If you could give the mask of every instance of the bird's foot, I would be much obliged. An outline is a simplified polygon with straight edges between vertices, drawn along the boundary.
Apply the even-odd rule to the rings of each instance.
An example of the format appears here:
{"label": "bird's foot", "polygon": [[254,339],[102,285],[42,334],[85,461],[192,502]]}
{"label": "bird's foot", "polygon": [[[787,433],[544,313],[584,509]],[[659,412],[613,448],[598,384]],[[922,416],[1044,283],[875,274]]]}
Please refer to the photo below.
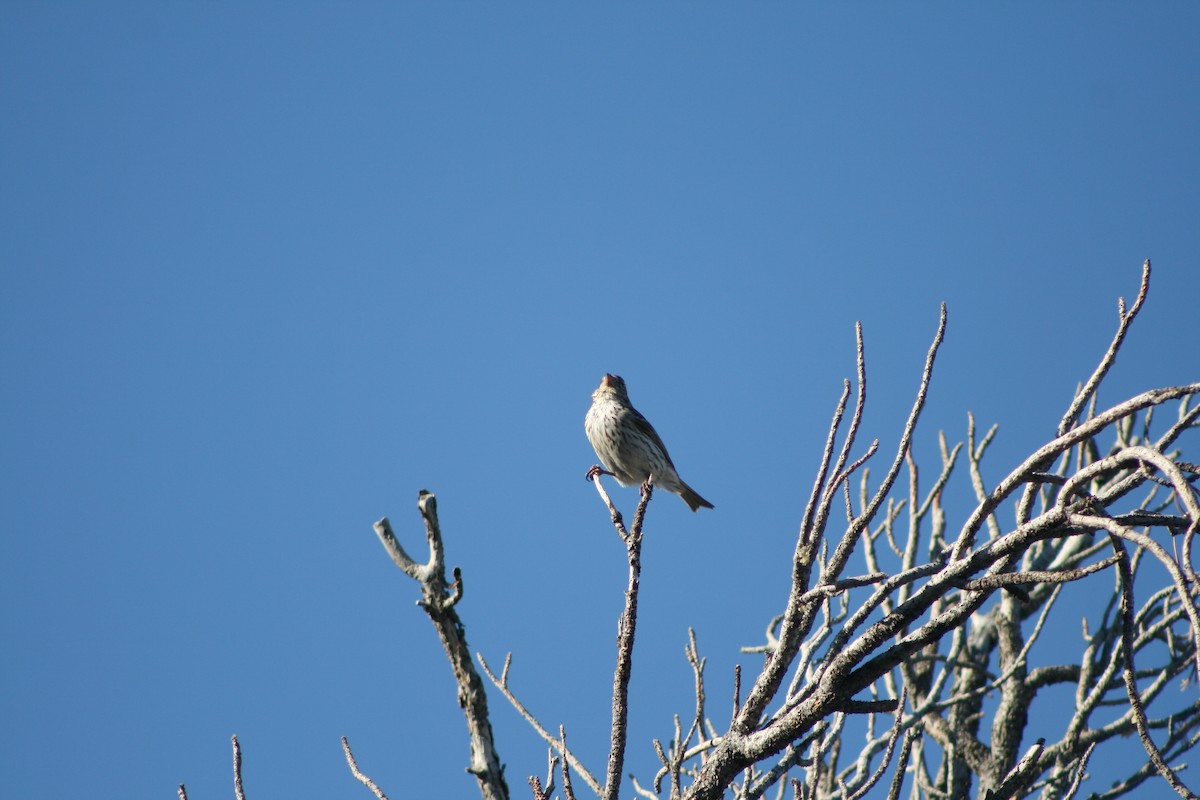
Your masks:
{"label": "bird's foot", "polygon": [[592,481],[599,475],[615,476],[615,474],[604,469],[599,465],[592,465],[584,476],[587,481]]}

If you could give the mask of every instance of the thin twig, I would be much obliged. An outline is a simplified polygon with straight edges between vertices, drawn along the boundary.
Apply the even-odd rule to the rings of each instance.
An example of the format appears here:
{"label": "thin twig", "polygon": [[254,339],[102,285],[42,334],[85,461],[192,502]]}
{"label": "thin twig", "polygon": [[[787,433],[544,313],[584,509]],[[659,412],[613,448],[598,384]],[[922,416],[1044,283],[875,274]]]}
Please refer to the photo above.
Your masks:
{"label": "thin twig", "polygon": [[902,723],[904,719],[904,710],[907,700],[907,688],[902,693],[896,706],[894,724],[888,737],[884,755],[875,772],[850,795],[846,800],[861,800],[879,781],[885,773],[890,763],[894,750],[895,745],[903,732]]}
{"label": "thin twig", "polygon": [[1092,742],[1086,749],[1077,766],[1070,784],[1067,791],[1063,797],[1063,800],[1072,800],[1078,791],[1086,772],[1086,768],[1092,754],[1097,744]]}
{"label": "thin twig", "polygon": [[343,736],[341,742],[343,749],[350,771],[355,778],[364,785],[380,800],[388,800],[387,796],[374,781],[360,770],[352,753],[347,737]]}
{"label": "thin twig", "polygon": [[600,479],[600,473],[596,471],[598,467],[593,467],[588,474],[589,478],[595,486],[598,493],[610,512],[610,518],[618,533],[622,541],[627,542],[629,535],[623,523],[623,517],[604,488]]}
{"label": "thin twig", "polygon": [[[631,529],[622,538],[626,544],[629,570],[625,607],[618,624],[617,661],[613,683],[611,743],[604,791],[602,797],[606,800],[617,800],[623,771],[627,735],[628,705],[628,687],[631,675],[641,567],[642,528],[647,507],[653,493],[652,483],[648,481],[642,485],[641,496]],[[614,518],[614,525],[621,534],[621,526]]]}
{"label": "thin twig", "polygon": [[909,729],[905,735],[900,755],[897,761],[896,771],[893,777],[886,800],[898,800],[903,783],[903,778],[906,771],[912,748],[913,742],[920,736],[915,729]]}
{"label": "thin twig", "polygon": [[1143,265],[1141,282],[1137,296],[1132,307],[1126,312],[1124,299],[1120,298],[1118,304],[1119,317],[1117,330],[1101,361],[1082,389],[1077,394],[1058,426],[1057,435],[1062,436],[1075,424],[1083,407],[1092,396],[1112,365],[1124,339],[1134,319],[1141,308],[1147,296],[1151,271],[1151,263],[1148,258]]}
{"label": "thin twig", "polygon": [[507,678],[512,659],[511,653],[507,654],[501,676],[496,676],[482,655],[477,653],[476,657],[485,674],[510,703],[543,740],[557,751],[584,780],[595,794],[600,795],[603,790],[599,782],[574,754],[565,747],[565,737],[555,737],[546,730],[532,713],[525,707],[508,686]]}
{"label": "thin twig", "polygon": [[[561,761],[561,770],[563,787],[565,800],[576,800],[570,776],[570,769],[568,763],[569,759],[564,757]],[[565,727],[560,725],[560,742],[561,746],[560,753],[569,753],[566,741]]]}

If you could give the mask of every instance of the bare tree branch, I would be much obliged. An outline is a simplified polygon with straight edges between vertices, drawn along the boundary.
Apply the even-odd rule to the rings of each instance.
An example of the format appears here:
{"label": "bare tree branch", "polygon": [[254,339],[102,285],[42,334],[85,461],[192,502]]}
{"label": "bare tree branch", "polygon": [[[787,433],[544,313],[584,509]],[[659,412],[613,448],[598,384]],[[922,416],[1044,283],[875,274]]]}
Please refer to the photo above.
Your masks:
{"label": "bare tree branch", "polygon": [[1118,299],[1118,329],[1109,347],[1105,353],[1099,365],[1083,387],[1078,393],[1059,424],[1057,432],[1058,436],[1064,435],[1076,422],[1083,407],[1094,395],[1100,383],[1107,374],[1115,360],[1117,354],[1132,323],[1147,297],[1152,264],[1148,258],[1143,265],[1141,284],[1133,305],[1126,313],[1124,297]]}
{"label": "bare tree branch", "polygon": [[[568,759],[564,756],[561,761],[561,770],[564,794],[565,800],[575,800],[575,796],[570,776],[570,769],[568,765]],[[565,727],[560,726],[560,753],[565,754],[569,752],[566,741]]]}
{"label": "bare tree branch", "polygon": [[400,545],[386,516],[374,524],[374,528],[382,544],[397,566],[421,585],[422,597],[418,604],[430,618],[452,668],[458,689],[458,700],[465,717],[471,744],[471,759],[467,771],[475,775],[483,800],[508,800],[509,792],[494,743],[488,712],[487,699],[483,684],[473,665],[463,625],[454,608],[463,596],[463,581],[461,571],[455,568],[453,585],[447,582],[445,574],[445,559],[435,495],[422,489],[418,496],[418,507],[424,521],[430,556],[426,564],[418,564],[411,559]]}
{"label": "bare tree branch", "polygon": [[[606,800],[618,800],[625,755],[628,713],[628,686],[631,675],[633,649],[636,627],[638,594],[640,586],[642,530],[645,514],[654,489],[648,480],[641,488],[641,497],[631,529],[625,534],[617,516],[613,524],[626,545],[629,568],[628,584],[625,595],[626,601],[618,626],[617,659],[613,687],[611,744],[604,791],[601,796]],[[593,481],[603,497],[607,500],[598,477]]]}
{"label": "bare tree branch", "polygon": [[508,673],[513,659],[510,652],[506,657],[502,672],[499,677],[494,674],[481,654],[476,656],[484,672],[510,703],[543,740],[556,749],[559,754],[584,780],[597,796],[603,792],[603,788],[597,780],[565,745],[565,736],[553,737],[528,709],[520,701],[511,690],[508,684]]}
{"label": "bare tree branch", "polygon": [[341,742],[346,760],[352,775],[372,792],[378,800],[389,800],[384,793],[374,781],[360,770],[350,748],[347,737],[342,736]]}
{"label": "bare tree branch", "polygon": [[236,800],[245,800],[241,773],[242,767],[242,756],[239,742],[236,734],[232,736],[234,788]]}
{"label": "bare tree branch", "polygon": [[[1078,794],[1096,748],[1136,733],[1149,759],[1097,797],[1114,798],[1133,793],[1146,781],[1164,781],[1185,798],[1196,797],[1182,781],[1180,758],[1200,743],[1200,702],[1171,695],[1171,682],[1186,686],[1200,676],[1200,584],[1191,555],[1200,527],[1200,458],[1181,458],[1200,426],[1200,383],[1156,388],[1105,408],[1098,391],[1146,299],[1151,271],[1147,260],[1133,306],[1120,302],[1117,330],[1094,371],[1075,393],[1053,435],[989,488],[982,462],[1000,433],[994,424],[978,437],[974,415],[968,415],[965,442],[951,444],[940,431],[937,477],[926,490],[912,446],[948,321],[944,304],[894,456],[877,482],[866,464],[878,453],[878,439],[862,450],[857,445],[866,403],[866,356],[861,324],[855,329],[857,390],[846,380],[836,404],[794,544],[787,600],[766,626],[763,643],[741,648],[764,659],[743,696],[741,664],[734,669],[732,718],[724,733],[706,717],[705,663],[690,627],[685,655],[694,679],[695,708],[671,718],[669,734],[651,741],[661,766],[649,788],[632,779],[633,792],[644,798],[676,798],[756,800],[771,792],[781,800],[788,787],[802,800],[860,800],[879,788],[896,758],[887,798],[898,799],[905,784],[919,800],[1007,799],[1041,794],[1042,800],[1070,800]],[[572,800],[571,769],[603,800],[617,800],[624,769],[641,562],[642,525],[653,487],[645,485],[629,529],[593,470],[589,473],[626,550],[629,568],[625,607],[619,621],[608,762],[603,785],[568,750],[564,731],[553,737],[516,698],[508,684],[511,654],[498,678],[480,656],[482,670],[551,748],[546,779],[530,778],[535,798],[551,798],[560,766],[563,792]],[[432,618],[453,612],[464,591],[460,572],[448,585],[434,505],[421,501],[431,559],[419,565],[402,550],[384,519],[375,527],[394,562],[423,586],[422,606]],[[1057,742],[1029,741],[1046,687],[1074,688],[1075,706]],[[1077,650],[1048,623],[1070,605],[1059,598],[1087,590],[1102,599],[1085,610]],[[964,451],[967,509],[943,501]],[[860,552],[867,571],[852,576],[851,560]],[[900,469],[908,468],[907,487],[897,487]],[[846,420],[852,390],[856,404]]]}

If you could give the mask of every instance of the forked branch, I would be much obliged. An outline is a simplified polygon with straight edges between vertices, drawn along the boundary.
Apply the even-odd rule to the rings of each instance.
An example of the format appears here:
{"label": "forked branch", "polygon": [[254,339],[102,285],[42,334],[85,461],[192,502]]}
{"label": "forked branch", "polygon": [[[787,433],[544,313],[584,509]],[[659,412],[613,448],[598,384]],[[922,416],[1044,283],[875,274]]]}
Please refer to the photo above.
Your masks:
{"label": "forked branch", "polygon": [[422,489],[418,497],[418,507],[424,521],[430,556],[426,564],[418,564],[410,558],[398,541],[386,516],[375,523],[374,528],[382,544],[397,566],[421,585],[422,597],[418,604],[430,618],[452,668],[458,689],[458,699],[466,720],[471,746],[470,762],[467,771],[475,775],[483,800],[508,800],[509,792],[493,739],[484,686],[473,665],[465,634],[465,629],[455,609],[463,594],[463,580],[460,570],[455,569],[453,584],[446,581],[444,551],[435,495]]}

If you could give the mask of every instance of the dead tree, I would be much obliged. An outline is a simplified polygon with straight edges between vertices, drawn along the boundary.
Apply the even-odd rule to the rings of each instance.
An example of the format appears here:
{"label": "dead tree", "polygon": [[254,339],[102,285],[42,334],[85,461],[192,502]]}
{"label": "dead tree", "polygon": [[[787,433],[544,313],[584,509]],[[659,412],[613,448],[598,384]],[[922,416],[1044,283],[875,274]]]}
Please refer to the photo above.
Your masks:
{"label": "dead tree", "polygon": [[[1146,297],[1151,267],[1146,261],[1138,296],[1129,308],[1120,300],[1117,331],[1095,371],[1079,388],[1050,439],[989,488],[979,467],[997,428],[980,436],[970,416],[965,445],[939,436],[941,463],[927,486],[910,449],[947,321],[944,307],[908,419],[878,482],[865,466],[880,452],[877,440],[855,455],[866,393],[866,365],[861,326],[858,330],[857,390],[848,380],[838,401],[795,544],[788,601],[766,627],[765,642],[743,650],[763,655],[762,667],[743,689],[740,669],[734,679],[735,708],[729,726],[719,730],[707,715],[704,664],[692,634],[685,653],[695,675],[696,707],[675,724],[667,745],[653,743],[662,765],[656,775],[633,779],[623,788],[646,798],[794,797],[815,800],[856,800],[865,796],[941,798],[1072,798],[1085,782],[1088,759],[1120,737],[1138,736],[1145,753],[1119,784],[1089,790],[1102,799],[1130,794],[1147,781],[1161,781],[1189,799],[1179,760],[1200,740],[1200,700],[1191,681],[1200,662],[1200,615],[1191,550],[1200,526],[1199,467],[1183,458],[1181,447],[1200,425],[1200,383],[1152,389],[1109,408],[1098,408],[1097,393]],[[547,743],[552,757],[546,781],[530,778],[534,798],[550,798],[558,778],[564,798],[576,797],[572,776],[599,797],[614,800],[622,789],[628,681],[633,662],[642,530],[653,487],[646,486],[629,529],[597,479],[596,487],[628,552],[629,580],[619,634],[609,760],[601,780],[571,752],[564,731],[548,732],[509,687],[509,660],[498,676],[480,656],[482,670]],[[471,739],[471,766],[485,798],[506,798],[482,689],[453,608],[462,592],[461,574],[447,582],[433,497],[421,493],[431,560],[422,566],[405,555],[385,518],[375,528],[395,562],[423,586],[422,606],[435,624],[453,666]],[[1083,620],[1078,650],[1061,664],[1031,657],[1066,585],[1087,582],[1101,600]],[[964,460],[974,495],[971,513],[953,523],[942,505],[947,482]],[[1074,688],[1073,716],[1037,726],[1040,692],[1055,685]],[[854,558],[867,570],[853,575]]]}

